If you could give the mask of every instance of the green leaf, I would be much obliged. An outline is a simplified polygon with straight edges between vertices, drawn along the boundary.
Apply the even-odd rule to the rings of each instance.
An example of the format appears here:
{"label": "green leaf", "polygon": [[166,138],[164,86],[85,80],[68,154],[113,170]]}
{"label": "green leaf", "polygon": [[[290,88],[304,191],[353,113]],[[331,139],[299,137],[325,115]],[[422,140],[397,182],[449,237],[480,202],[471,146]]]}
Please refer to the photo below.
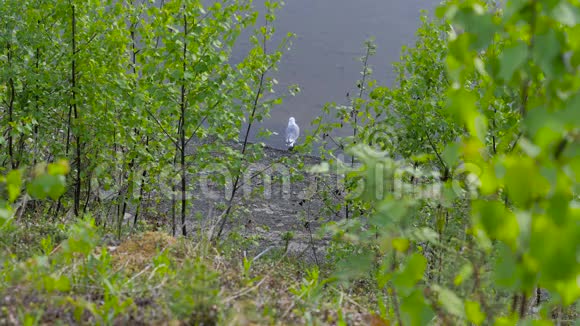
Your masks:
{"label": "green leaf", "polygon": [[467,320],[476,325],[481,325],[485,320],[485,315],[481,310],[481,308],[478,302],[469,301],[465,301],[465,314],[467,318]]}
{"label": "green leaf", "polygon": [[27,185],[27,189],[30,195],[34,197],[34,198],[43,199],[48,196],[53,199],[56,200],[64,193],[65,189],[65,180],[64,176],[56,175],[45,174],[36,178],[30,183]]}
{"label": "green leaf", "polygon": [[453,167],[458,163],[460,156],[461,150],[460,152],[461,144],[457,142],[453,142],[453,143],[448,144],[445,148],[442,153],[442,157],[445,162],[448,166]]}
{"label": "green leaf", "polygon": [[498,247],[498,258],[495,263],[494,270],[494,277],[497,284],[501,287],[511,290],[515,289],[520,273],[514,256],[507,246],[500,243]]}
{"label": "green leaf", "polygon": [[[577,225],[577,221],[568,220],[566,224],[558,226],[552,217],[543,215],[533,217],[530,240],[530,257],[531,263],[528,269],[532,271],[541,270],[541,278],[546,284],[565,282],[576,278],[580,271],[580,267],[577,262],[578,246],[580,246],[580,229]],[[565,216],[562,220],[566,220]]]}
{"label": "green leaf", "polygon": [[384,98],[387,93],[388,93],[389,89],[388,87],[380,86],[374,89],[373,89],[369,95],[370,98],[374,100],[376,100]]}
{"label": "green leaf", "polygon": [[393,248],[399,252],[403,253],[407,251],[410,243],[408,239],[402,238],[396,238],[392,239],[392,244]]}
{"label": "green leaf", "polygon": [[495,319],[494,326],[511,326],[518,325],[518,315],[516,314],[511,314],[513,315],[502,317],[498,317]]}
{"label": "green leaf", "polygon": [[461,284],[473,274],[473,267],[471,263],[467,263],[462,266],[462,267],[456,276],[454,280],[454,284],[457,286]]}
{"label": "green leaf", "polygon": [[505,208],[504,204],[497,201],[487,201],[479,200],[473,202],[473,214],[481,225],[490,238],[500,240],[507,244],[514,249],[517,245],[517,240],[519,233],[519,226],[515,214]]}
{"label": "green leaf", "polygon": [[70,280],[66,275],[60,275],[59,277],[55,279],[55,281],[54,286],[55,290],[63,292],[69,291],[71,289]]}
{"label": "green leaf", "polygon": [[67,175],[70,170],[70,168],[67,160],[59,160],[58,162],[49,164],[47,168],[48,173],[51,175]]}
{"label": "green leaf", "polygon": [[427,264],[426,258],[420,254],[414,253],[407,261],[404,268],[400,271],[396,273],[393,279],[393,284],[403,295],[411,292],[414,287],[419,281],[423,279]]}
{"label": "green leaf", "polygon": [[540,195],[546,192],[549,187],[549,183],[540,173],[534,160],[528,157],[521,157],[512,156],[505,158],[504,163],[506,170],[506,174],[504,178],[505,185],[509,196],[515,203],[524,208],[531,204],[531,199],[537,195]]}
{"label": "green leaf", "polygon": [[403,200],[398,200],[386,199],[377,204],[377,213],[371,222],[375,225],[384,227],[401,221],[407,214],[408,211],[407,202]]}
{"label": "green leaf", "polygon": [[486,48],[491,42],[496,31],[496,27],[493,21],[493,16],[477,7],[471,7],[467,8],[462,8],[455,17],[454,22],[464,29],[466,33],[471,34],[471,44],[470,48],[473,50],[481,50]]}
{"label": "green leaf", "polygon": [[425,301],[425,298],[420,290],[415,290],[409,295],[405,297],[401,300],[401,305],[402,317],[405,321],[404,325],[418,326],[427,325],[430,323],[435,315],[433,311],[430,307]]}
{"label": "green leaf", "polygon": [[553,115],[557,122],[569,130],[573,130],[574,128],[578,128],[580,119],[580,110],[578,109],[580,106],[580,93],[577,93],[567,100],[564,109],[554,113]]}
{"label": "green leaf", "polygon": [[470,134],[476,137],[481,141],[485,139],[487,132],[487,118],[477,110],[477,97],[475,93],[464,88],[454,89],[450,88],[447,94],[448,99],[447,102],[447,108],[456,121],[461,124],[465,124]]}
{"label": "green leaf", "polygon": [[562,46],[557,33],[552,28],[545,33],[536,36],[535,43],[542,45],[533,47],[533,55],[534,59],[546,74],[548,77],[554,77],[563,70],[563,63],[560,55]]}
{"label": "green leaf", "polygon": [[438,295],[438,303],[449,313],[457,317],[461,318],[465,318],[465,310],[463,302],[454,292],[446,288],[442,287],[438,285],[434,285],[433,289]]}
{"label": "green leaf", "polygon": [[527,47],[525,43],[521,41],[517,41],[512,44],[504,49],[499,58],[500,66],[499,77],[506,81],[510,81],[515,71],[517,71],[525,62],[528,54]]}
{"label": "green leaf", "polygon": [[464,123],[475,116],[476,106],[477,97],[473,93],[468,91],[463,88],[458,89],[449,89],[447,96],[447,108],[451,114],[455,117],[457,122]]}
{"label": "green leaf", "polygon": [[449,71],[453,71],[456,69],[462,69],[462,67],[457,67],[458,64],[465,64],[471,61],[470,50],[469,48],[471,40],[468,34],[464,33],[459,35],[456,39],[451,41],[448,43],[449,53],[448,59],[453,58],[457,59],[457,62],[447,62]]}
{"label": "green leaf", "polygon": [[562,299],[562,303],[566,306],[572,305],[574,303],[580,298],[580,287],[577,278],[573,278],[563,281],[557,282],[555,286],[555,290],[559,293]]}
{"label": "green leaf", "polygon": [[337,269],[333,276],[340,280],[347,281],[359,277],[364,276],[373,264],[373,254],[367,251],[359,253],[354,253],[346,258],[340,261],[337,265]]}
{"label": "green leaf", "polygon": [[6,177],[6,181],[8,193],[8,198],[9,202],[14,202],[20,194],[22,185],[22,171],[20,170],[13,170],[8,173]]}
{"label": "green leaf", "polygon": [[506,3],[506,7],[504,15],[505,19],[507,20],[511,19],[512,16],[519,18],[521,16],[517,15],[526,5],[528,5],[529,1],[525,0],[513,0],[511,1],[507,1]]}
{"label": "green leaf", "polygon": [[561,192],[557,192],[549,199],[548,204],[547,213],[557,226],[564,226],[568,222],[569,212],[569,205],[571,198],[567,195]]}

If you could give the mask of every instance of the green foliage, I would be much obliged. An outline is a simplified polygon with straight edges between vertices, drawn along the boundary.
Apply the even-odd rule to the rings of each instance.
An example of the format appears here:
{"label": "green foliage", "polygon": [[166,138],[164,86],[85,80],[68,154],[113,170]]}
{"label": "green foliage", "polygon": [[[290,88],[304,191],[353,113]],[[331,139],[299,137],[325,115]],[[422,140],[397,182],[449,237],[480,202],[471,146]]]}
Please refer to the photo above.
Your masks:
{"label": "green foliage", "polygon": [[[271,77],[290,41],[291,33],[272,48],[278,2],[267,1],[262,25],[251,30],[247,55],[236,62],[230,57],[240,35],[261,20],[249,1],[164,1],[159,7],[146,2],[5,0],[0,7],[0,101],[2,105],[0,147],[0,323],[35,324],[50,321],[55,310],[78,324],[127,324],[139,320],[153,323],[176,319],[193,324],[248,324],[236,316],[249,297],[256,298],[251,308],[265,324],[289,317],[292,323],[346,323],[355,320],[345,301],[361,310],[377,311],[372,320],[407,325],[445,324],[549,324],[553,312],[557,323],[577,318],[579,265],[580,86],[580,8],[577,1],[512,1],[448,0],[438,7],[436,20],[424,14],[413,46],[403,48],[400,62],[394,64],[396,83],[388,88],[375,82],[369,60],[376,53],[372,39],[365,43],[360,80],[344,105],[329,103],[312,123],[314,130],[297,149],[297,155],[319,145],[323,163],[308,170],[320,174],[335,172],[345,177],[334,192],[320,190],[325,208],[305,218],[344,217],[325,226],[332,237],[325,262],[301,270],[286,257],[290,241],[302,238],[293,230],[276,236],[284,245],[284,255],[276,262],[247,258],[245,250],[263,239],[233,230],[222,247],[214,248],[201,233],[195,245],[153,232],[121,242],[125,232],[157,227],[138,220],[144,213],[185,236],[192,212],[196,180],[209,170],[224,172],[211,180],[228,191],[214,239],[219,237],[230,219],[238,214],[235,199],[252,164],[265,158],[262,144],[247,142],[254,129],[286,95],[277,95],[276,80]],[[290,166],[292,180],[303,178],[305,164],[300,158]],[[297,275],[293,283],[276,288],[275,276]],[[130,228],[124,220],[127,211],[134,213]],[[118,234],[115,242],[105,234],[113,228]],[[227,290],[243,286],[227,297]]]}
{"label": "green foliage", "polygon": [[[579,232],[576,210],[578,199],[578,157],[577,148],[579,124],[576,103],[579,81],[572,58],[578,57],[578,43],[575,36],[577,4],[567,1],[556,1],[550,5],[533,1],[507,1],[505,7],[481,1],[447,1],[437,11],[441,21],[423,20],[415,48],[403,48],[402,62],[395,65],[399,78],[395,88],[376,86],[361,106],[337,107],[337,118],[344,110],[358,114],[360,108],[366,118],[354,123],[354,137],[329,137],[341,124],[317,122],[320,140],[338,144],[339,148],[326,148],[325,156],[336,157],[344,147],[354,157],[349,167],[334,160],[328,161],[345,171],[346,187],[353,204],[367,222],[334,224],[330,229],[343,240],[356,244],[350,254],[360,258],[360,248],[374,248],[374,259],[356,265],[359,271],[373,271],[379,288],[387,287],[392,295],[391,318],[403,324],[424,325],[434,317],[445,324],[470,322],[477,325],[501,321],[504,315],[525,321],[533,311],[530,307],[543,303],[539,293],[546,288],[552,295],[547,307],[568,307],[579,299],[580,293],[577,281],[580,271],[577,259]],[[437,184],[435,196],[425,196],[419,192],[397,193],[397,181],[411,186]],[[312,171],[324,174],[330,169],[327,163]],[[339,261],[337,269],[344,270]]]}
{"label": "green foliage", "polygon": [[69,167],[67,161],[59,161],[61,162],[48,164],[46,172],[41,172],[42,166],[36,166],[34,173],[39,174],[27,186],[27,192],[34,198],[39,199],[43,199],[48,196],[54,200],[57,200],[65,191],[65,176],[69,171]]}
{"label": "green foliage", "polygon": [[[55,217],[71,209],[77,217],[92,210],[98,224],[117,224],[118,237],[122,233],[124,215],[129,209],[141,214],[144,194],[157,193],[156,202],[173,198],[173,212],[181,211],[182,234],[186,235],[185,220],[190,215],[186,208],[188,201],[196,198],[195,178],[187,178],[217,164],[223,164],[234,176],[242,174],[247,166],[261,158],[262,146],[250,146],[239,152],[235,143],[240,134],[249,133],[251,125],[268,117],[270,109],[281,103],[284,96],[272,96],[276,82],[269,73],[275,70],[291,34],[269,52],[276,12],[280,7],[279,2],[267,2],[264,26],[256,27],[250,37],[251,49],[239,62],[232,62],[232,50],[243,30],[253,28],[259,15],[248,1],[219,1],[210,5],[199,1],[174,1],[157,4],[132,1],[115,4],[102,0],[88,2],[36,1],[8,1],[3,4],[0,14],[4,22],[0,30],[2,49],[0,69],[0,99],[7,105],[1,119],[5,128],[0,144],[7,149],[0,154],[3,169],[8,170],[62,157],[70,159],[73,178],[69,178],[66,194],[61,181],[50,172],[28,185],[31,195],[43,198],[41,194],[50,190],[52,200],[58,200]],[[178,222],[174,212],[171,220],[175,234]],[[117,211],[115,217],[103,212],[110,210]],[[133,222],[137,227],[138,215]]]}
{"label": "green foliage", "polygon": [[297,287],[290,290],[299,300],[303,301],[308,305],[302,308],[306,310],[308,306],[314,307],[318,306],[320,300],[322,295],[323,286],[329,281],[321,279],[319,268],[314,267],[306,271],[306,274],[301,283]]}
{"label": "green foliage", "polygon": [[[0,234],[4,239],[3,244],[6,245],[10,242],[10,236],[13,231],[17,230],[12,225],[16,213],[14,206],[22,212],[26,208],[26,203],[29,199],[28,194],[34,199],[43,199],[47,197],[55,199],[63,194],[65,187],[65,176],[69,171],[68,163],[65,161],[60,161],[56,163],[47,164],[39,164],[31,171],[30,176],[24,174],[24,169],[11,170],[4,176],[0,176],[0,184],[2,187],[2,195],[0,198]],[[20,196],[24,187],[26,188],[26,195]],[[20,202],[16,202],[19,197],[22,197]]]}
{"label": "green foliage", "polygon": [[203,262],[199,261],[195,262],[188,262],[180,271],[189,277],[179,278],[173,287],[167,288],[167,303],[170,309],[175,316],[182,320],[187,320],[189,323],[197,325],[206,324],[215,324],[219,319],[216,305],[219,303],[218,274],[207,269]]}
{"label": "green foliage", "polygon": [[[449,4],[445,10],[448,19],[463,25],[466,32],[450,42],[458,48],[451,47],[448,60],[461,62],[461,69],[468,71],[478,71],[477,63],[465,48],[475,44],[473,39],[478,37],[487,39],[478,48],[486,50],[483,63],[488,71],[493,72],[495,63],[499,61],[503,69],[499,75],[479,73],[480,94],[500,90],[510,90],[522,94],[522,98],[512,98],[513,108],[520,116],[519,134],[511,148],[519,148],[489,157],[484,150],[487,146],[483,139],[476,140],[472,129],[463,142],[472,142],[473,150],[463,152],[465,159],[477,161],[482,169],[492,171],[490,180],[482,180],[482,188],[486,188],[488,193],[503,192],[504,198],[491,199],[487,198],[473,206],[473,213],[482,223],[474,225],[474,232],[478,233],[483,229],[484,236],[500,240],[510,246],[516,269],[522,270],[522,275],[512,280],[523,293],[531,293],[538,283],[559,295],[559,302],[567,306],[577,299],[580,294],[575,280],[580,271],[573,255],[578,245],[578,231],[577,220],[566,212],[573,207],[578,195],[573,195],[577,176],[566,174],[565,170],[573,169],[575,159],[566,150],[578,133],[578,123],[564,118],[567,110],[566,105],[578,90],[575,74],[564,68],[564,51],[578,51],[566,33],[570,33],[570,27],[562,23],[562,14],[552,14],[550,6],[541,6],[533,2],[529,7],[513,8],[504,16],[497,14],[491,23],[496,27],[485,30],[465,24],[455,11],[458,9],[475,17],[485,17],[475,4]],[[527,127],[532,117],[541,112],[543,121],[561,121],[558,127],[545,123],[542,131]],[[486,121],[484,106],[465,108],[475,120]],[[463,92],[473,92],[464,87],[467,75],[453,76],[454,88]],[[509,32],[522,24],[522,20],[531,28],[517,36]],[[497,44],[515,44],[500,55],[494,50]],[[462,36],[470,40],[462,45],[458,42]],[[573,5],[565,1],[559,2],[569,9]],[[510,78],[515,72],[520,73],[517,81]],[[507,31],[494,34],[490,39],[489,34],[500,30]],[[484,96],[479,103],[490,103]],[[556,202],[559,209],[548,209]],[[461,61],[460,56],[470,60]],[[552,233],[549,229],[561,231]],[[512,71],[506,71],[508,65]]]}

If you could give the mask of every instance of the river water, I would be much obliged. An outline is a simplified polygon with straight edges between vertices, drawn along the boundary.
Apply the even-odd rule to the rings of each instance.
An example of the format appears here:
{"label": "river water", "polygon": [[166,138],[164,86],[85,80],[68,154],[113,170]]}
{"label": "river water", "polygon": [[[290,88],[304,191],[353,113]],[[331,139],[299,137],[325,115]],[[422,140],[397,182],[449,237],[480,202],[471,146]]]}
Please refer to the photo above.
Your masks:
{"label": "river water", "polygon": [[[310,122],[321,114],[321,108],[328,102],[347,103],[346,93],[356,94],[356,81],[361,78],[362,63],[358,60],[365,52],[364,42],[371,37],[375,39],[376,53],[369,61],[373,69],[373,78],[388,86],[392,84],[395,78],[391,64],[399,60],[402,45],[414,45],[416,31],[420,24],[420,11],[424,9],[432,13],[439,1],[435,0],[286,0],[285,5],[277,12],[276,33],[271,48],[281,40],[281,37],[289,32],[296,34],[290,50],[284,56],[274,77],[279,81],[278,90],[283,93],[290,85],[297,84],[302,91],[295,96],[287,98],[282,105],[275,107],[271,114],[271,118],[254,128],[250,138],[256,140],[255,136],[259,128],[266,128],[279,134],[262,141],[273,147],[284,148],[284,132],[289,116],[294,116],[302,131],[301,138],[310,128]],[[232,59],[236,62],[246,55],[250,46],[247,33],[240,38]]]}

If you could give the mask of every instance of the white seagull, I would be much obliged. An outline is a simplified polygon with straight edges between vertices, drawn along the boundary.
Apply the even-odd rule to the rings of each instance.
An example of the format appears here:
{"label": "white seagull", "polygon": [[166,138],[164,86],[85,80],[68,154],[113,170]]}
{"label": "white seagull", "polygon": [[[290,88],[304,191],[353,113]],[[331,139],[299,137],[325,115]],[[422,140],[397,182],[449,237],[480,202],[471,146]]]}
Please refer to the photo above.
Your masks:
{"label": "white seagull", "polygon": [[287,145],[289,150],[290,150],[294,147],[295,143],[299,137],[300,133],[300,129],[298,125],[296,124],[295,119],[294,117],[290,117],[286,131],[286,145]]}

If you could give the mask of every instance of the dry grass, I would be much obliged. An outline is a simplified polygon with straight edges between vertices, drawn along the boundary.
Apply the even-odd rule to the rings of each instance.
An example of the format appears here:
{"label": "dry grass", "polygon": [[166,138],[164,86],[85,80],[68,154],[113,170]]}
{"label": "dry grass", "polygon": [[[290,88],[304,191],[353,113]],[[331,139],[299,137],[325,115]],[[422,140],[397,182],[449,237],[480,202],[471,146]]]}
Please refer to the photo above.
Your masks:
{"label": "dry grass", "polygon": [[124,241],[117,247],[113,247],[109,249],[113,257],[113,262],[115,266],[122,267],[127,273],[133,273],[143,270],[149,263],[150,265],[152,259],[161,252],[175,247],[177,243],[176,239],[165,233],[159,232],[153,232],[149,231],[135,236]]}
{"label": "dry grass", "polygon": [[[280,254],[266,255],[254,262],[248,273],[244,273],[242,249],[222,251],[205,240],[177,239],[163,232],[145,232],[126,239],[117,246],[106,246],[110,259],[105,271],[98,273],[90,267],[88,276],[83,274],[88,259],[76,254],[72,262],[58,261],[61,250],[58,245],[48,258],[59,262],[58,266],[46,275],[64,275],[75,280],[70,290],[47,292],[28,276],[13,280],[9,286],[0,287],[0,324],[22,324],[23,313],[40,316],[39,324],[52,324],[58,320],[76,324],[92,324],[102,322],[102,316],[83,308],[79,319],[74,315],[80,301],[94,304],[95,309],[109,309],[104,302],[107,284],[98,278],[108,277],[121,301],[130,300],[131,304],[115,317],[112,324],[151,325],[187,325],[203,319],[210,325],[217,321],[225,325],[293,325],[306,323],[307,314],[317,320],[317,324],[338,325],[339,308],[349,325],[383,325],[369,314],[369,309],[353,298],[335,288],[329,289],[321,300],[315,304],[304,301],[292,293],[291,289],[299,287],[305,276],[305,264]],[[199,279],[194,270],[187,269],[192,263],[205,265],[208,273],[216,274],[217,287],[200,287],[194,288],[198,296],[215,298],[202,304],[209,316],[199,316],[200,310],[191,312],[190,317],[174,315],[168,307],[173,291],[180,289],[181,285],[194,284]],[[165,255],[169,263],[165,272],[155,267],[155,261],[159,255]],[[39,264],[35,257],[27,259],[19,273],[25,273]],[[97,246],[92,254],[94,260],[107,259],[103,254],[103,246]],[[211,294],[212,289],[217,289],[217,293]]]}

